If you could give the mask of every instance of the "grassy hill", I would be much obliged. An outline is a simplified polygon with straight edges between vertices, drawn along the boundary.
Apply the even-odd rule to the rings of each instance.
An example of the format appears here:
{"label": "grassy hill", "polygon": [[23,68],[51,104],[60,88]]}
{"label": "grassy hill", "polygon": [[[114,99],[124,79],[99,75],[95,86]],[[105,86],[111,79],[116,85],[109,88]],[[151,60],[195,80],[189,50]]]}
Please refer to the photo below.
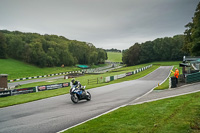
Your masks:
{"label": "grassy hill", "polygon": [[73,67],[63,67],[65,68],[57,67],[39,68],[39,67],[32,65],[19,61],[12,59],[0,59],[0,74],[9,74],[8,77],[8,79],[14,79],[26,77],[37,76],[45,75],[50,74],[64,72],[80,70],[79,68]]}
{"label": "grassy hill", "polygon": [[117,62],[122,62],[122,53],[116,52],[107,52],[108,60],[106,61]]}

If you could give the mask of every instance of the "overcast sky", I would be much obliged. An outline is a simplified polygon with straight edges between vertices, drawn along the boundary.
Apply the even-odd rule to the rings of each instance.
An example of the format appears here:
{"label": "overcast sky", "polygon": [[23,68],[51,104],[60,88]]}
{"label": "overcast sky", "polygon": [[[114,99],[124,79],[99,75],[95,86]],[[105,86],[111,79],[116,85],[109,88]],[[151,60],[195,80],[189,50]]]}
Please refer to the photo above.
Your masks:
{"label": "overcast sky", "polygon": [[135,43],[138,42],[140,43],[162,37],[171,37],[178,34],[182,34],[185,30],[185,25],[192,20],[197,5],[200,0],[0,0],[0,30],[5,29],[13,31],[16,30],[24,32],[34,32],[42,34],[54,34],[65,37],[71,40],[78,40],[92,43],[99,48],[110,49],[108,48],[127,49]]}

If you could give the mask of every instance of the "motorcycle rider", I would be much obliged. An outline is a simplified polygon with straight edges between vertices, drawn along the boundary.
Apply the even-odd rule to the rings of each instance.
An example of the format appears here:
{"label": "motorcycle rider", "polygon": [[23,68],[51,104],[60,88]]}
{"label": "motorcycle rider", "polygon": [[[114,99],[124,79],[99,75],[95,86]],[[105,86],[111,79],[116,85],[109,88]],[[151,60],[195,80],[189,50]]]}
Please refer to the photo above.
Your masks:
{"label": "motorcycle rider", "polygon": [[74,86],[78,88],[80,90],[86,91],[82,88],[82,86],[81,84],[78,80],[77,82],[74,78],[71,80],[72,88]]}
{"label": "motorcycle rider", "polygon": [[80,100],[85,99],[88,101],[92,100],[91,99],[91,96],[89,92],[85,91],[85,85],[83,88],[80,83],[81,82],[74,80],[76,79],[72,79],[70,85],[71,83],[70,95],[71,93],[71,98],[72,102],[76,103]]}

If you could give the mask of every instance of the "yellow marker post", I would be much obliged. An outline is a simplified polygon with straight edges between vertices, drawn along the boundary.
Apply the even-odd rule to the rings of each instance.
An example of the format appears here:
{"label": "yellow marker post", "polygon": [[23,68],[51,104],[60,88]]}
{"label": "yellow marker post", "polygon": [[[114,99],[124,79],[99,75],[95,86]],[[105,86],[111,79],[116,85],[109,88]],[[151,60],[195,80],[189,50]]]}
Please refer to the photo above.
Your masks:
{"label": "yellow marker post", "polygon": [[174,71],[170,70],[172,73],[176,73]]}

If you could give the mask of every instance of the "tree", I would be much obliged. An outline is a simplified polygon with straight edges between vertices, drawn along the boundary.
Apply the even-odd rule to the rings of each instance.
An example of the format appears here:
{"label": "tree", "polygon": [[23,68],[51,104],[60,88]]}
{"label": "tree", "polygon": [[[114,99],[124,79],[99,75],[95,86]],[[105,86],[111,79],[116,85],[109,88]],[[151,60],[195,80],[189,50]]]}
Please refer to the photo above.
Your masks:
{"label": "tree", "polygon": [[4,59],[7,58],[6,50],[7,46],[6,41],[4,34],[0,32],[0,59]]}
{"label": "tree", "polygon": [[199,56],[200,54],[200,20],[199,22],[200,18],[200,2],[199,2],[195,11],[194,16],[192,22],[188,23],[185,27],[187,28],[184,33],[185,35],[185,43],[183,47],[183,50],[186,52],[190,52],[191,55],[195,56]]}
{"label": "tree", "polygon": [[171,60],[182,60],[183,58],[183,56],[187,56],[188,54],[188,53],[183,51],[182,48],[184,44],[184,36],[182,35],[177,35],[173,37],[173,40],[172,44],[173,42],[172,46],[173,46],[171,54]]}
{"label": "tree", "polygon": [[134,65],[142,63],[146,63],[154,61],[165,61],[178,60],[182,60],[183,55],[187,55],[187,53],[184,53],[181,48],[182,48],[183,44],[184,36],[182,35],[177,35],[173,37],[158,38],[153,41],[148,41],[141,44],[136,43],[127,50],[125,50],[122,52],[123,58],[122,56],[123,63],[127,64],[128,65]]}
{"label": "tree", "polygon": [[[5,51],[9,58],[13,58],[24,61],[28,63],[36,65],[41,67],[50,66],[48,67],[57,66],[61,66],[63,63],[65,66],[69,66],[77,64],[77,63],[82,64],[96,64],[99,62],[103,62],[107,59],[106,53],[105,51],[101,49],[97,49],[92,43],[81,42],[79,41],[66,39],[66,38],[62,36],[52,35],[42,35],[35,33],[25,33],[17,31],[9,32],[11,31],[4,30],[0,30],[4,35],[0,34],[0,42],[4,45],[0,45],[0,50],[4,51],[0,51],[1,56],[2,55],[6,54],[4,53]],[[7,50],[4,50],[5,49],[4,44],[8,45],[7,46]]]}
{"label": "tree", "polygon": [[90,65],[93,65],[98,63],[97,57],[98,59],[98,53],[95,51],[93,51],[90,55]]}
{"label": "tree", "polygon": [[153,43],[150,41],[148,41],[142,44],[141,45],[141,50],[140,59],[140,63],[144,63],[153,61],[154,59],[154,54]]}
{"label": "tree", "polygon": [[100,49],[97,49],[98,53],[98,62],[103,63],[104,61],[105,59],[106,61],[106,52],[102,49],[98,48]]}
{"label": "tree", "polygon": [[130,56],[129,63],[131,65],[136,65],[140,63],[139,58],[141,50],[141,48],[140,44],[136,43],[130,48],[129,55]]}
{"label": "tree", "polygon": [[66,66],[70,66],[74,65],[74,60],[72,56],[69,52],[68,49],[67,49],[63,47],[63,48],[60,52],[59,57],[60,55],[59,60],[60,58],[60,63],[65,65]]}
{"label": "tree", "polygon": [[128,66],[135,65],[136,65],[140,63],[139,58],[141,49],[140,44],[136,43],[127,50],[129,51],[126,51],[123,55],[126,57],[123,57],[124,64],[125,62]]}
{"label": "tree", "polygon": [[129,56],[128,58],[128,53],[129,49],[125,49],[127,50],[123,50],[122,53],[122,60],[124,64],[128,64],[129,63],[128,60]]}
{"label": "tree", "polygon": [[46,55],[42,48],[42,44],[39,42],[32,42],[30,45],[30,54],[31,58],[30,59],[30,63],[34,64],[40,67],[45,67],[47,63],[46,63],[47,61],[46,62],[46,58],[47,60]]}

